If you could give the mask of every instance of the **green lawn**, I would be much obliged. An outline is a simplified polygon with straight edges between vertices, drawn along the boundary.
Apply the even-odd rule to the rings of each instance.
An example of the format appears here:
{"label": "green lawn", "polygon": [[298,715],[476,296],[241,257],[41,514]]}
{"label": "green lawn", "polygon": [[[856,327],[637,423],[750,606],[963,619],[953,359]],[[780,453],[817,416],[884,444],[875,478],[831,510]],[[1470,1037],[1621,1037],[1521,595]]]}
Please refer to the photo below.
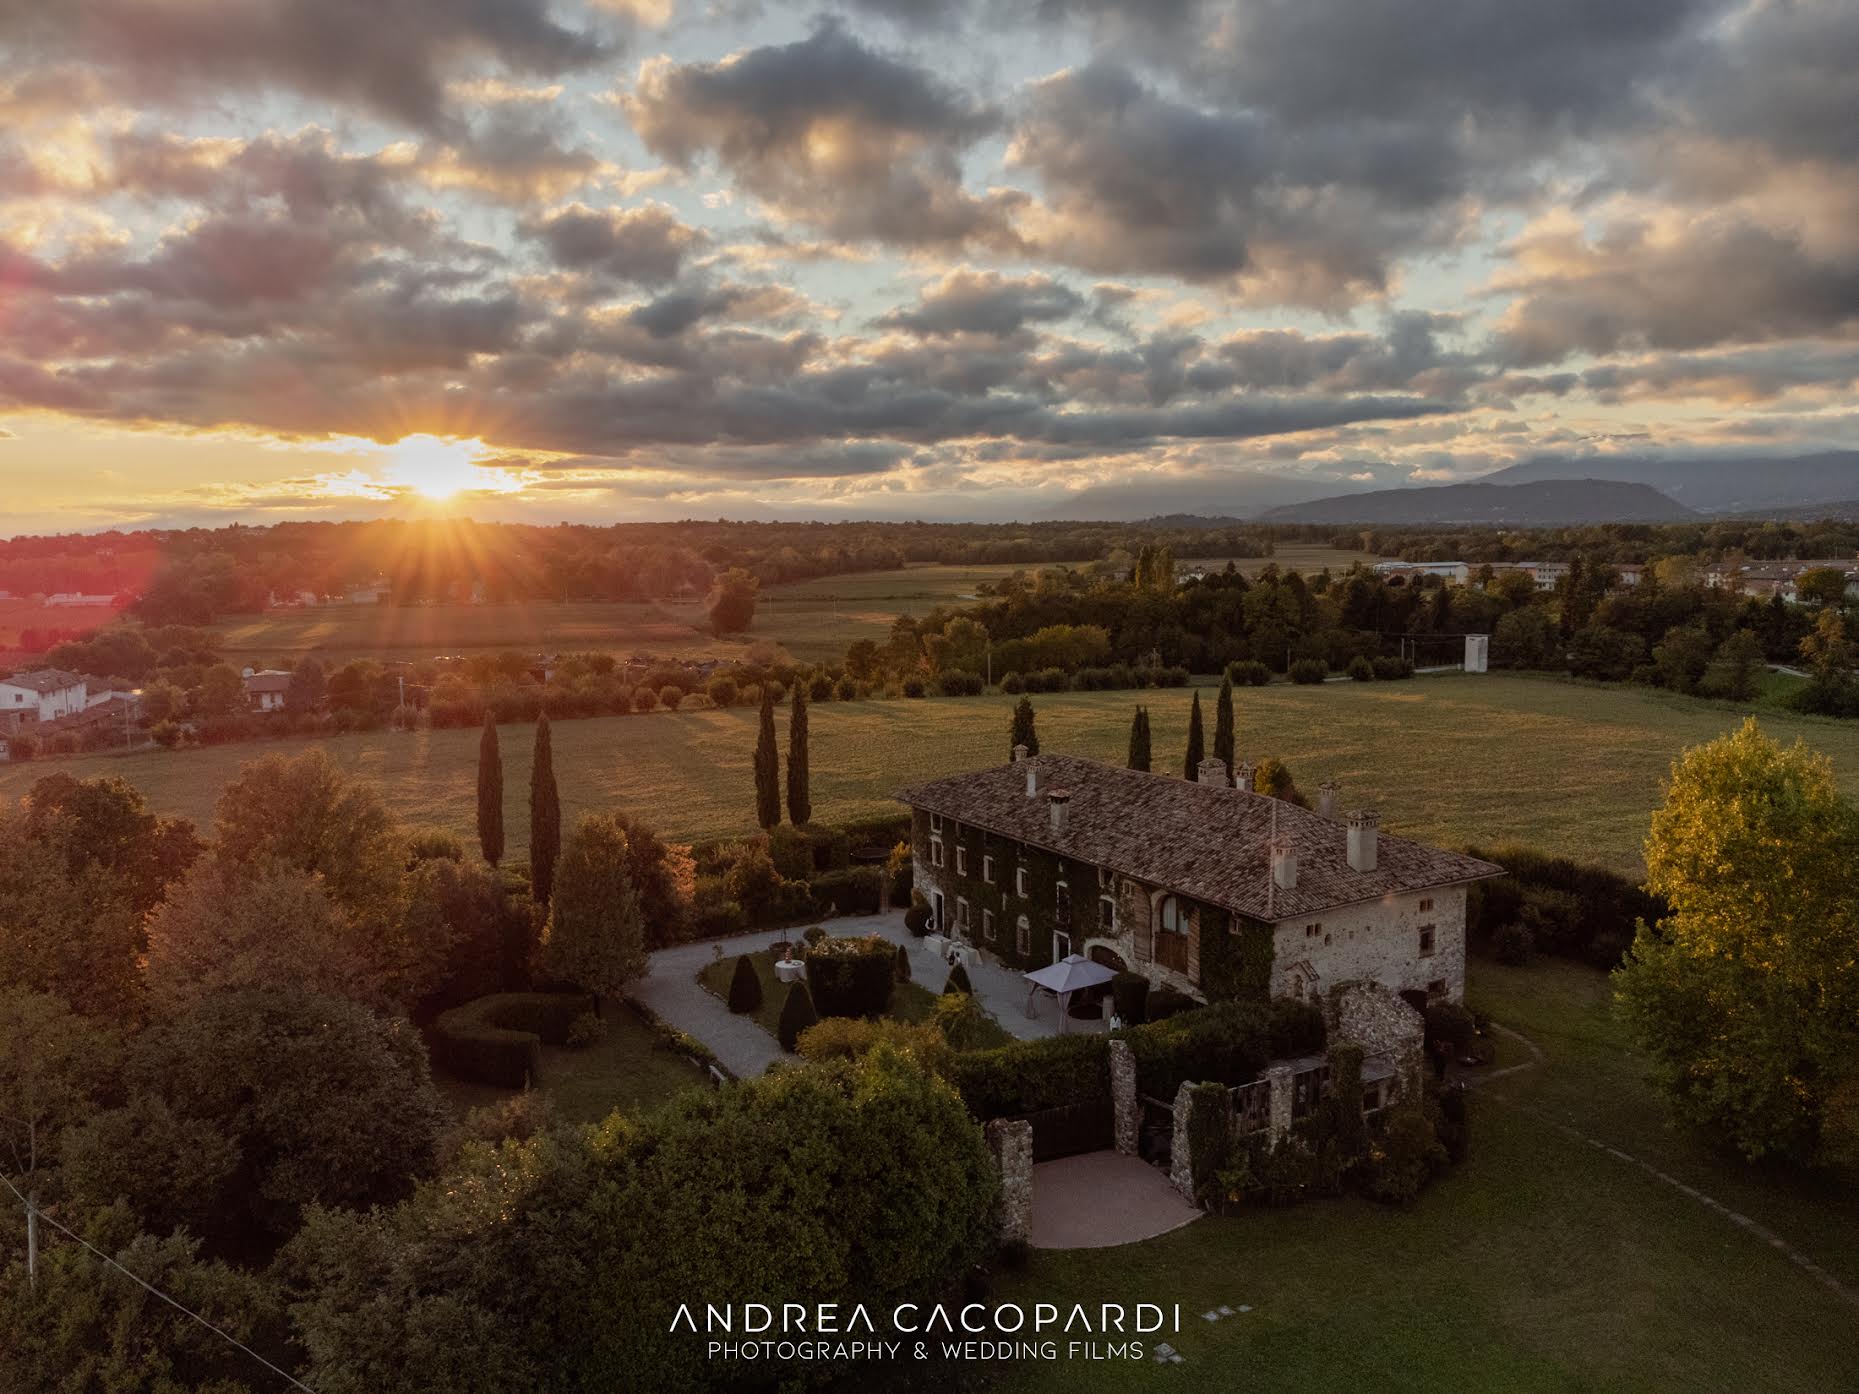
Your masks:
{"label": "green lawn", "polygon": [[[777,1035],[779,1017],[791,985],[779,981],[774,972],[775,955],[771,949],[749,954],[762,987],[762,1001],[750,1016],[772,1036]],[[896,984],[887,1016],[903,1022],[913,1023],[926,1020],[932,1013],[942,983],[924,985],[911,981]],[[699,981],[709,991],[726,1002],[735,969],[736,955],[727,955],[707,965],[699,972]],[[982,1049],[1008,1044],[1013,1038],[984,1012],[984,1023],[974,1048]]]}
{"label": "green lawn", "polygon": [[[1360,1391],[1644,1392],[1853,1390],[1855,1313],[1765,1244],[1641,1171],[1559,1131],[1557,1119],[1654,1163],[1769,1226],[1848,1283],[1859,1283],[1859,1204],[1776,1178],[1761,1179],[1663,1126],[1664,1113],[1610,1021],[1604,975],[1560,963],[1508,970],[1474,963],[1472,1000],[1538,1038],[1550,1063],[1490,1086],[1507,1100],[1475,1096],[1473,1155],[1405,1212],[1351,1199],[1200,1221],[1167,1237],[1114,1250],[1034,1254],[1025,1273],[996,1285],[996,1300],[1182,1303],[1181,1364],[1155,1371],[1146,1363],[1031,1363],[1004,1373],[1001,1391],[1153,1389],[1356,1394]],[[1209,1325],[1198,1314],[1221,1304],[1254,1309]]]}
{"label": "green lawn", "polygon": [[[551,1101],[563,1122],[597,1123],[616,1109],[630,1115],[649,1109],[682,1090],[706,1084],[706,1075],[682,1056],[660,1045],[652,1031],[627,1003],[615,1000],[602,1005],[608,1032],[603,1040],[581,1049],[542,1045],[542,1076],[535,1087]],[[493,1085],[458,1079],[435,1067],[435,1084],[461,1117],[472,1109],[512,1097],[513,1091]]]}
{"label": "green lawn", "polygon": [[[1632,871],[1662,781],[1679,751],[1732,729],[1746,714],[1734,706],[1644,689],[1495,673],[1436,676],[1404,682],[1243,689],[1238,696],[1238,747],[1245,756],[1279,755],[1307,791],[1329,777],[1342,781],[1345,805],[1373,804],[1391,831],[1447,844],[1521,841]],[[617,806],[632,810],[677,840],[737,835],[753,826],[751,761],[757,714],[744,708],[563,721],[554,725],[555,764],[566,818]],[[477,730],[370,733],[170,752],[150,751],[0,766],[0,796],[17,796],[44,773],[119,774],[144,790],[154,807],[208,823],[219,791],[242,764],[272,750],[293,753],[316,744],[353,773],[376,781],[401,817],[473,836]],[[814,815],[825,822],[893,810],[890,794],[901,784],[1004,760],[1012,696],[822,704],[812,708],[811,757]],[[1047,694],[1034,698],[1043,748],[1121,761],[1131,712],[1139,701],[1150,707],[1157,768],[1174,770],[1184,747],[1189,693],[1184,691]],[[1859,796],[1859,723],[1764,711],[1764,727],[1785,740],[1800,736],[1833,758],[1842,785]],[[525,854],[531,726],[502,729],[510,854]]]}

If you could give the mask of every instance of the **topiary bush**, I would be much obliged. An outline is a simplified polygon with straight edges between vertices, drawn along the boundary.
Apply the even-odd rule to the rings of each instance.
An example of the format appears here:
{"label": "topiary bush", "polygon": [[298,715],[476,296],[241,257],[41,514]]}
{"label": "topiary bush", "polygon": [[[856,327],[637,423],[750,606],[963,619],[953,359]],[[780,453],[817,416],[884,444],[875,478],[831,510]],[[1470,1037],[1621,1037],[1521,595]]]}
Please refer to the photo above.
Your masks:
{"label": "topiary bush", "polygon": [[1289,673],[1292,683],[1304,685],[1320,684],[1325,681],[1328,675],[1328,666],[1322,659],[1314,658],[1298,659],[1290,665]]}
{"label": "topiary bush", "polygon": [[763,992],[760,977],[750,956],[744,953],[737,958],[728,993],[727,1004],[731,1012],[740,1015],[752,1013],[763,1004]]}
{"label": "topiary bush", "polygon": [[929,904],[921,894],[912,891],[909,908],[905,916],[905,927],[913,936],[921,938],[928,933],[930,914]]}
{"label": "topiary bush", "polygon": [[585,1048],[604,1040],[608,1031],[607,1023],[603,1018],[591,1012],[578,1015],[570,1025],[565,1042],[571,1048]]}
{"label": "topiary bush", "polygon": [[897,948],[894,963],[894,979],[901,984],[912,980],[912,971],[907,948],[900,944]]}
{"label": "topiary bush", "polygon": [[876,1017],[888,1009],[895,985],[895,961],[892,943],[876,934],[858,938],[824,938],[810,942],[804,956],[814,1004],[820,1016]]}
{"label": "topiary bush", "polygon": [[1113,978],[1111,986],[1115,1014],[1126,1028],[1142,1025],[1147,1019],[1147,1004],[1150,991],[1150,981],[1143,975],[1130,972],[1120,972]]}
{"label": "topiary bush", "polygon": [[993,1049],[958,1053],[950,1063],[950,1079],[977,1120],[1018,1116],[1048,1108],[1088,1102],[1108,1096],[1110,1086],[1107,1037],[1081,1034],[1022,1041]]}
{"label": "topiary bush", "polygon": [[791,1053],[796,1051],[799,1036],[820,1020],[806,982],[797,982],[791,985],[777,1024],[777,1037],[783,1049]]}
{"label": "topiary bush", "polygon": [[973,989],[964,965],[957,962],[951,970],[942,989],[942,994],[959,993],[972,995]]}
{"label": "topiary bush", "polygon": [[440,1064],[457,1077],[519,1089],[540,1075],[540,1044],[568,1045],[576,1019],[595,1010],[593,997],[579,993],[511,993],[489,995],[440,1014],[433,1025],[434,1053]]}
{"label": "topiary bush", "polygon": [[858,868],[832,871],[814,877],[809,884],[814,901],[830,906],[838,914],[876,914],[883,908],[885,876],[878,868]]}

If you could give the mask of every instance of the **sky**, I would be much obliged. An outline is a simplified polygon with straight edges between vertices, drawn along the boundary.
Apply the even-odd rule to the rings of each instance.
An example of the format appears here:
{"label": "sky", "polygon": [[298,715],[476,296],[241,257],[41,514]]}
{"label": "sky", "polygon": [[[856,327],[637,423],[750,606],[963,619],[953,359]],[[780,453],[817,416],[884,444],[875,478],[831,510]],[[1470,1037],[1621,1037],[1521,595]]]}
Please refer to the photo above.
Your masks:
{"label": "sky", "polygon": [[1163,512],[1228,500],[1236,510],[1356,489],[1461,480],[1534,457],[1766,458],[1859,446],[1859,8],[1846,0],[1544,0],[847,0],[817,5],[717,0],[0,0],[0,534],[392,515],[438,510],[542,522],[720,517],[1039,519],[1112,496]]}

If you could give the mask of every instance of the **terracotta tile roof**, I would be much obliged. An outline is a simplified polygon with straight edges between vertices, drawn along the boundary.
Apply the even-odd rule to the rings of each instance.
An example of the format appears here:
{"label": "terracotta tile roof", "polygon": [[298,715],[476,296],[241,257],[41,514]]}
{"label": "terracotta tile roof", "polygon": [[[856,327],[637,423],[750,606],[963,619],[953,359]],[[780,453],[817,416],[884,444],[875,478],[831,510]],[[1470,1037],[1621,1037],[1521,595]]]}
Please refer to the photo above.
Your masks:
{"label": "terracotta tile roof", "polygon": [[[1357,872],[1347,864],[1347,825],[1263,795],[1064,756],[1044,754],[1034,757],[1041,793],[1027,797],[1025,764],[1010,764],[915,785],[896,793],[904,803],[1257,918],[1281,920],[1313,915],[1344,905],[1501,875],[1502,866],[1381,833],[1375,872]],[[1278,834],[1298,855],[1297,888],[1288,891],[1269,888],[1270,844],[1275,808]],[[1052,830],[1046,795],[1055,790],[1070,794],[1065,831]]]}
{"label": "terracotta tile roof", "polygon": [[288,692],[292,678],[289,672],[269,670],[256,673],[244,680],[245,690],[249,693],[281,693]]}
{"label": "terracotta tile roof", "polygon": [[85,680],[79,675],[59,670],[45,669],[15,674],[0,681],[13,686],[40,693],[50,693],[78,685]]}

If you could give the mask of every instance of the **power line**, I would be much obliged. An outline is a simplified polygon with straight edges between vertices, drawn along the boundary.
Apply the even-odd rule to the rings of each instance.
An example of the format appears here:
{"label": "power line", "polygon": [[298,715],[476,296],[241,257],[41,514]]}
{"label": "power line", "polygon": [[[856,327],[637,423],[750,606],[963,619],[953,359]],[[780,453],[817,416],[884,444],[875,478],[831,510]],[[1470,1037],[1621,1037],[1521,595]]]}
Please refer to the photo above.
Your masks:
{"label": "power line", "polygon": [[55,1228],[111,1267],[119,1271],[143,1288],[241,1351],[306,1394],[315,1394],[308,1386],[200,1315],[156,1287],[69,1229],[21,1193],[8,1177],[0,1173],[0,1181],[26,1206],[29,1213]]}

